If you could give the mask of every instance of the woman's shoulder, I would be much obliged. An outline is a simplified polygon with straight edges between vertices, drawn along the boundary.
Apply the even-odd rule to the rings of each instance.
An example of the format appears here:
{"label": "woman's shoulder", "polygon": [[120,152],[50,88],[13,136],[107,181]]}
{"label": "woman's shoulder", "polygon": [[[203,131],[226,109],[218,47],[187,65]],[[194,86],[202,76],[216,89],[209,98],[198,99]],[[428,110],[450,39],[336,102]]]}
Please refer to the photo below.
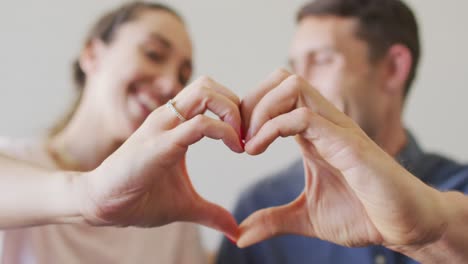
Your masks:
{"label": "woman's shoulder", "polygon": [[5,137],[1,137],[0,135],[0,152],[5,155],[10,156],[15,156],[15,157],[21,154],[32,150],[38,148],[39,145],[40,147],[40,140],[36,138],[21,138]]}
{"label": "woman's shoulder", "polygon": [[49,166],[50,160],[48,156],[46,151],[45,146],[46,139],[37,137],[23,138],[4,137],[0,136],[0,154],[16,159],[35,163]]}

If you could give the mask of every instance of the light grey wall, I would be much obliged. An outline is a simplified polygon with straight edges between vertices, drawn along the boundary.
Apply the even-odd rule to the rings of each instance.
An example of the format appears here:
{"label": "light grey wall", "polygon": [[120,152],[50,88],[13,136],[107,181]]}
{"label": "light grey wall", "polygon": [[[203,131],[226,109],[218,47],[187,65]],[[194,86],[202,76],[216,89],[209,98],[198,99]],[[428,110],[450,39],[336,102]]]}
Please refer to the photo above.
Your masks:
{"label": "light grey wall", "polygon": [[[117,0],[96,1],[92,0],[58,0],[30,1],[3,1],[0,11],[0,121],[0,135],[13,136],[31,136],[43,132],[69,104],[71,97],[69,66],[80,47],[82,39],[88,27],[101,12],[123,1]],[[199,0],[195,1],[171,0],[166,2],[180,10],[187,20],[195,42],[196,69],[194,77],[206,73],[229,87],[242,97],[273,70],[286,64],[286,53],[294,25],[294,13],[304,1],[295,0],[291,1],[244,0],[232,1]],[[467,142],[464,135],[468,135],[468,123],[465,114],[468,108],[465,104],[468,93],[468,88],[465,82],[467,73],[468,17],[464,13],[468,8],[468,2],[460,0],[432,1],[410,0],[410,4],[419,16],[424,46],[424,54],[419,77],[407,105],[406,122],[418,137],[423,146],[429,149],[442,152],[464,161],[468,160]],[[282,168],[300,155],[291,138],[277,141],[263,156],[255,157],[233,154],[222,145],[206,139],[189,150],[188,165],[195,187],[203,196],[228,208],[232,208],[241,190],[261,177]],[[204,240],[208,249],[215,249],[220,237],[216,232],[203,229]]]}

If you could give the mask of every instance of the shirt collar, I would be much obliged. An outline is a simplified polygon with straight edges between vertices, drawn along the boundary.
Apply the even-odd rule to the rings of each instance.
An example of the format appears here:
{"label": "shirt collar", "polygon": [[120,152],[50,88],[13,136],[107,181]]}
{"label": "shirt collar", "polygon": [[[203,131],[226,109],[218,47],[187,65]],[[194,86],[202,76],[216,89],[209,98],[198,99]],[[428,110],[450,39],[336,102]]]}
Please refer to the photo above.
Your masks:
{"label": "shirt collar", "polygon": [[396,159],[399,163],[409,171],[419,177],[415,170],[416,170],[419,162],[423,156],[424,155],[422,150],[417,142],[411,133],[407,131],[406,133],[407,135],[407,142],[406,144],[401,151],[397,154]]}

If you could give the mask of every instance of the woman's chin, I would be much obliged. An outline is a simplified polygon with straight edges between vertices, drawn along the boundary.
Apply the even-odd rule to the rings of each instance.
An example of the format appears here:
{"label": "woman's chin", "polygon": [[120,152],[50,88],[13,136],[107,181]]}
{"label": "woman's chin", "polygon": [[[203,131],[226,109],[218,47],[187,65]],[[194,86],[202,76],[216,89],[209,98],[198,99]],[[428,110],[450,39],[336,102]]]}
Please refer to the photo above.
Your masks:
{"label": "woman's chin", "polygon": [[117,137],[116,137],[119,142],[123,142],[127,140],[139,127],[141,124],[141,122],[132,120],[127,122],[127,125],[126,125],[116,129],[118,129],[117,133]]}

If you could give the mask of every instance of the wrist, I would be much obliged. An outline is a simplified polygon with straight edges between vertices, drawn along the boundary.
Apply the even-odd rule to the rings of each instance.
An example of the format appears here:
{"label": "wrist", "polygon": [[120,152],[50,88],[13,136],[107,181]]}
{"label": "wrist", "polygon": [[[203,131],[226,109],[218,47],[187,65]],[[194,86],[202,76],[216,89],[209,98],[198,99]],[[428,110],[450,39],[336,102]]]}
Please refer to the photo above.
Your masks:
{"label": "wrist", "polygon": [[97,194],[96,190],[99,190],[99,187],[106,186],[110,184],[109,182],[105,180],[103,181],[99,174],[102,173],[95,170],[87,172],[79,173],[74,176],[73,185],[73,191],[74,203],[79,213],[82,222],[92,226],[111,226],[116,224],[105,220],[107,215],[103,211],[99,201],[98,203],[99,196],[95,195]]}
{"label": "wrist", "polygon": [[467,263],[468,257],[468,253],[466,250],[466,241],[468,241],[468,229],[466,226],[468,219],[468,205],[467,197],[462,193],[454,191],[448,192],[440,192],[444,208],[446,225],[444,231],[438,239],[432,243],[427,245],[424,249],[418,256],[418,260],[424,263]]}
{"label": "wrist", "polygon": [[48,194],[45,198],[49,201],[46,201],[47,206],[48,214],[52,216],[52,223],[60,224],[81,223],[84,221],[80,210],[79,200],[76,194],[77,192],[77,180],[82,173],[76,172],[65,172],[61,171],[52,174],[52,177],[47,178],[48,184]]}
{"label": "wrist", "polygon": [[403,247],[398,251],[422,263],[465,263],[467,255],[465,251],[464,241],[467,237],[461,228],[466,224],[467,212],[461,212],[461,210],[466,211],[466,206],[462,205],[466,202],[466,198],[462,193],[454,192],[441,192],[434,190],[437,194],[438,202],[440,206],[433,209],[433,214],[440,219],[437,226],[433,224],[430,230],[426,230],[427,233],[431,232],[438,235],[433,235],[431,240],[427,240],[419,245],[407,247]]}

